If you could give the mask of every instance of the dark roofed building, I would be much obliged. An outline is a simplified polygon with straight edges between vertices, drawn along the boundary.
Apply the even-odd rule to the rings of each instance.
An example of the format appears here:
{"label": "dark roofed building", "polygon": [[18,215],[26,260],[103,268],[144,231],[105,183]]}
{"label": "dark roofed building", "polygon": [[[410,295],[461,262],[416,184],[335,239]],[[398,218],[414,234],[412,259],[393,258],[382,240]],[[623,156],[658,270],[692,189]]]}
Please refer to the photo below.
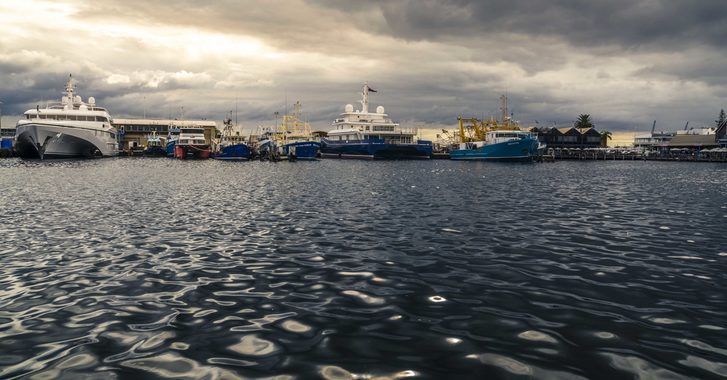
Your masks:
{"label": "dark roofed building", "polygon": [[557,148],[595,148],[601,146],[601,134],[593,128],[588,128],[580,130],[574,127],[554,128],[543,127],[539,128],[537,127],[530,130],[537,135],[539,141],[547,145],[547,148],[559,149]]}

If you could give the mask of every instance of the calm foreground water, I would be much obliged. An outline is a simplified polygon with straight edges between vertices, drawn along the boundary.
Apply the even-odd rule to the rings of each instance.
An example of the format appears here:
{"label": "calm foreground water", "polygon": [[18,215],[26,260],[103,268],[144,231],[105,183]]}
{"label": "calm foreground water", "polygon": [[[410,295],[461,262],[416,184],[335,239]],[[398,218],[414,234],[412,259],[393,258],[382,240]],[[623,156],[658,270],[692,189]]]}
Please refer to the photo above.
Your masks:
{"label": "calm foreground water", "polygon": [[330,160],[290,163],[237,163],[121,158],[99,160],[42,162],[0,159],[0,378],[270,378],[483,378],[622,379],[718,378],[727,376],[727,165],[654,162],[563,162],[531,165],[464,162],[367,162]]}

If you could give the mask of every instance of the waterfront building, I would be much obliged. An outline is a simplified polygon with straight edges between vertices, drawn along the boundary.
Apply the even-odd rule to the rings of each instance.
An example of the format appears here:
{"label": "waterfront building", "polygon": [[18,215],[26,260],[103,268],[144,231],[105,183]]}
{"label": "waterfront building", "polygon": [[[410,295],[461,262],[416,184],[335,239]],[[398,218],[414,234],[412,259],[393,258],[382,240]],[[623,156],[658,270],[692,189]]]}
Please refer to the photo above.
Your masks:
{"label": "waterfront building", "polygon": [[552,127],[534,127],[529,130],[536,134],[540,143],[546,145],[548,149],[557,149],[576,148],[581,149],[601,147],[601,134],[594,128],[590,128],[578,129],[574,127],[566,127],[562,128]]}
{"label": "waterfront building", "polygon": [[699,128],[697,129],[693,129],[682,131],[678,131],[668,144],[669,149],[680,149],[699,150],[719,147],[718,140],[715,128]]}
{"label": "waterfront building", "polygon": [[677,133],[673,132],[666,132],[663,131],[659,132],[652,132],[648,134],[640,135],[635,135],[633,145],[635,149],[645,152],[652,152],[662,150],[668,148],[669,143]]}
{"label": "waterfront building", "polygon": [[203,128],[205,139],[207,144],[211,144],[220,134],[217,128],[217,122],[208,120],[188,120],[166,119],[131,119],[113,118],[112,123],[119,132],[119,149],[125,151],[141,149],[146,146],[148,137],[155,133],[160,136],[166,137],[170,128],[175,127],[179,128],[184,127],[196,127]]}

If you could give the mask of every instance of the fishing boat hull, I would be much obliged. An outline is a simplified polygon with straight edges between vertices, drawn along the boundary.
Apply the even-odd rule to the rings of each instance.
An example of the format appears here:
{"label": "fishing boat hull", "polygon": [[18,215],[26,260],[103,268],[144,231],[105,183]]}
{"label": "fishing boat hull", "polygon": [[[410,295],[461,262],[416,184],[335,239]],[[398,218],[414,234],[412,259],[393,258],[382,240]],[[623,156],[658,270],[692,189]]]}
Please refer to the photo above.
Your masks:
{"label": "fishing boat hull", "polygon": [[73,127],[60,125],[31,123],[17,126],[15,150],[18,156],[26,158],[38,158],[42,159],[51,158],[102,157],[117,156],[118,152],[113,132],[102,131],[80,127]]}
{"label": "fishing boat hull", "polygon": [[538,153],[538,140],[529,137],[521,139],[493,144],[489,144],[479,147],[451,150],[450,155],[451,160],[482,160],[505,161],[530,161],[534,160]]}
{"label": "fishing boat hull", "polygon": [[315,160],[321,158],[321,143],[312,141],[307,141],[305,142],[296,142],[287,144],[283,146],[283,154],[287,156],[291,160]]}
{"label": "fishing boat hull", "polygon": [[168,141],[166,145],[166,156],[169,157],[173,157],[175,156],[175,152],[176,140],[170,140],[172,141]]}
{"label": "fishing boat hull", "polygon": [[160,146],[156,146],[152,147],[148,147],[144,149],[143,154],[144,156],[151,157],[165,157],[167,154],[165,149]]}
{"label": "fishing boat hull", "polygon": [[214,159],[219,160],[249,160],[251,157],[251,151],[248,145],[240,143],[242,144],[235,144],[226,146],[222,148],[220,152],[213,156]]}
{"label": "fishing boat hull", "polygon": [[432,144],[428,141],[421,141],[415,144],[391,144],[375,141],[338,142],[325,139],[322,139],[321,146],[321,155],[325,158],[342,158],[365,159],[429,159],[432,154]]}
{"label": "fishing boat hull", "polygon": [[174,158],[181,159],[207,159],[210,157],[210,153],[209,146],[205,145],[184,145],[176,144],[174,150]]}

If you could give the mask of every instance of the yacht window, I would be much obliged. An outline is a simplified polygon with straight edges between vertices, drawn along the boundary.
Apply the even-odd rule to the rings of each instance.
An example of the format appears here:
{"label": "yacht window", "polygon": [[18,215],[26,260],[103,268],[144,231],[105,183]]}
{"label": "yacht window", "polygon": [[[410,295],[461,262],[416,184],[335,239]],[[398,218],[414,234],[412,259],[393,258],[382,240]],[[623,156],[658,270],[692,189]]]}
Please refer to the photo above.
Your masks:
{"label": "yacht window", "polygon": [[368,127],[367,125],[365,128],[366,131],[369,131],[370,129],[369,125]]}
{"label": "yacht window", "polygon": [[77,120],[77,117],[74,115],[68,115],[67,118],[69,120]]}
{"label": "yacht window", "polygon": [[97,116],[95,117],[95,121],[100,122],[105,122],[107,121],[105,117]]}
{"label": "yacht window", "polygon": [[39,118],[42,119],[46,119],[46,115],[39,115]]}

